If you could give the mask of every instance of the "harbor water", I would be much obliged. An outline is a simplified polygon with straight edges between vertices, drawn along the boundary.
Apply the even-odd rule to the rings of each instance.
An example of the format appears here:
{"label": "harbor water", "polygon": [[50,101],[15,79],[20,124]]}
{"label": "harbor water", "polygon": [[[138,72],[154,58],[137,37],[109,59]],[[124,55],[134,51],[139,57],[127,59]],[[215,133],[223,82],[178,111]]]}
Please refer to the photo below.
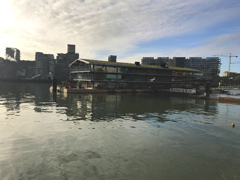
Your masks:
{"label": "harbor water", "polygon": [[[184,97],[163,96],[158,94],[137,93],[107,94],[52,94],[49,90],[49,85],[45,84],[15,83],[0,83],[0,180],[157,180],[161,179],[166,180],[240,180],[240,104],[227,102],[219,102],[215,100],[207,100]],[[234,129],[232,123],[236,124]]]}

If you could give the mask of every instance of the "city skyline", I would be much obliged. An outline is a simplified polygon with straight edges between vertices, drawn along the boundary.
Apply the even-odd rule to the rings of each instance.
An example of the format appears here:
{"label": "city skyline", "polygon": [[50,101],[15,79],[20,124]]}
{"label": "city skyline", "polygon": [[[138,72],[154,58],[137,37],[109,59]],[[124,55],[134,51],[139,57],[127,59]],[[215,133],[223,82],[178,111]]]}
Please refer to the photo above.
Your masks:
{"label": "city skyline", "polygon": [[[231,53],[238,55],[240,54],[240,25],[239,21],[240,15],[240,2],[233,0],[228,1],[216,0],[210,2],[206,0],[194,0],[196,1],[185,0],[180,2],[175,0],[169,1],[139,1],[135,0],[131,1],[118,1],[104,0],[95,2],[90,0],[61,0],[57,1],[53,0],[34,2],[29,0],[15,1],[17,0],[4,1],[0,0],[0,37],[1,41],[0,48],[0,56],[5,58],[5,47],[13,47],[21,50],[21,59],[25,59],[34,60],[35,52],[43,52],[48,54],[52,54],[56,57],[57,53],[66,52],[66,44],[76,44],[76,50],[82,58],[100,59],[107,60],[108,55],[113,54],[118,56],[118,61],[132,63],[135,61],[141,61],[141,57],[160,57],[165,56],[169,57],[178,56],[190,57],[195,56],[206,57]],[[225,71],[228,71],[228,57],[219,57],[222,59],[221,74]],[[240,64],[231,64],[231,72],[240,72]],[[231,59],[233,63],[240,63],[240,57]]]}

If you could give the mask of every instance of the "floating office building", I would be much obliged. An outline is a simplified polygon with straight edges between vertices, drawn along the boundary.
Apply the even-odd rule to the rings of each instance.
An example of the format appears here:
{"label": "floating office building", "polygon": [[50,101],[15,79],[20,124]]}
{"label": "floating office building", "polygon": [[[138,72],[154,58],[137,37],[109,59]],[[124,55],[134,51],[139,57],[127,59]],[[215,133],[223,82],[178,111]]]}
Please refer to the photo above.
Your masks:
{"label": "floating office building", "polygon": [[144,65],[137,62],[134,64],[128,63],[124,63],[116,62],[116,56],[109,56],[108,61],[93,60],[85,59],[78,59],[72,62],[69,66],[70,68],[71,80],[76,82],[78,88],[81,89],[104,90],[109,90],[113,89],[118,90],[147,90],[186,91],[184,89],[196,89],[200,84],[196,80],[197,76],[195,74],[199,71],[187,68],[171,67],[167,67],[166,64],[158,65]]}

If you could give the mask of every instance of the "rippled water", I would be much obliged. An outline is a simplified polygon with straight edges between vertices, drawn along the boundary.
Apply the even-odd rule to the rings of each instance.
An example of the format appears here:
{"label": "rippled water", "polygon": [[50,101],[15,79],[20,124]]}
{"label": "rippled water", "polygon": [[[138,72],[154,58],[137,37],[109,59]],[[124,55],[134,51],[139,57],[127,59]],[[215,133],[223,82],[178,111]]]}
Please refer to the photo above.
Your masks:
{"label": "rippled water", "polygon": [[227,94],[231,95],[240,96],[240,90],[229,90],[228,89]]}
{"label": "rippled water", "polygon": [[[240,179],[240,110],[240,104],[223,103],[183,97],[162,96],[154,94],[109,94],[55,95],[50,93],[46,84],[26,84],[0,83],[0,180],[77,180],[81,179],[98,180],[112,179],[133,180],[184,179],[235,180]],[[232,122],[236,124],[235,128],[231,127]]]}

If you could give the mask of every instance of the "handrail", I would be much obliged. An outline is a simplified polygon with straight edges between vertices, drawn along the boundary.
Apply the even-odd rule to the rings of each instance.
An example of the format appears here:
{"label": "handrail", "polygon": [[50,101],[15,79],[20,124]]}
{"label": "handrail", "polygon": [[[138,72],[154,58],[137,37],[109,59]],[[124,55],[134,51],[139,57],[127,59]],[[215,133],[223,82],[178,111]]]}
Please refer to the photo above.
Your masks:
{"label": "handrail", "polygon": [[216,88],[210,88],[213,90],[227,90],[236,89],[240,89],[240,85],[234,85],[232,86],[220,86]]}

